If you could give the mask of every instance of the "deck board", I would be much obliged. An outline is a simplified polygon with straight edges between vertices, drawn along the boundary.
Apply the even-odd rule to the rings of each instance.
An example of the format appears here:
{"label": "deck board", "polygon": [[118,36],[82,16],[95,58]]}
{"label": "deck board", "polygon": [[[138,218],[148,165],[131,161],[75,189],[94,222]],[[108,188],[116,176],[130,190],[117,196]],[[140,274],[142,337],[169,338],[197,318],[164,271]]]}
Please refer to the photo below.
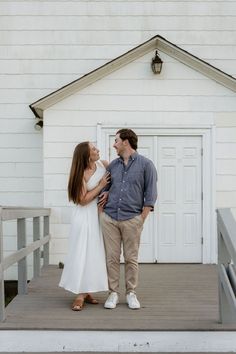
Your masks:
{"label": "deck board", "polygon": [[100,293],[96,295],[100,302],[97,306],[87,304],[82,312],[73,312],[70,308],[74,295],[58,287],[61,271],[57,266],[49,266],[43,269],[41,277],[31,281],[29,285],[29,291],[27,295],[17,296],[7,307],[7,317],[5,322],[0,324],[0,329],[36,329],[59,330],[138,330],[153,331],[158,330],[162,331],[167,330],[236,330],[236,325],[223,325],[218,323],[218,293],[217,270],[215,265],[187,264],[141,264],[140,269],[140,280],[137,292],[141,305],[141,310],[129,310],[125,302],[123,272],[123,265],[121,275],[121,290],[120,303],[115,310],[107,310],[102,307],[108,293]]}

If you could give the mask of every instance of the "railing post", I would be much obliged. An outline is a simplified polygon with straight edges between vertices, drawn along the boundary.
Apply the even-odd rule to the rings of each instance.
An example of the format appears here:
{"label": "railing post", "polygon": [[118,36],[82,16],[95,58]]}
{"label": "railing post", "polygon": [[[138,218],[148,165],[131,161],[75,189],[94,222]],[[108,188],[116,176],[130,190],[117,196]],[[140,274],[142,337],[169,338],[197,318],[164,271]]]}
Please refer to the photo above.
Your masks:
{"label": "railing post", "polygon": [[231,215],[230,211],[221,211],[217,210],[217,223],[218,245],[218,259],[219,295],[219,317],[220,323],[236,323],[236,302],[235,298],[236,278],[232,262],[235,257],[235,249],[234,245],[235,239],[235,234],[233,230],[235,230],[235,221]]}
{"label": "railing post", "polygon": [[[34,278],[40,276],[40,247],[33,252],[33,274]],[[41,240],[40,239],[40,217],[34,217],[33,220],[33,241]]]}
{"label": "railing post", "polygon": [[5,319],[5,300],[4,275],[4,271],[2,266],[3,262],[3,237],[2,218],[2,209],[0,206],[0,321],[4,321]]}
{"label": "railing post", "polygon": [[[18,262],[18,294],[27,294],[27,261],[26,257],[25,257]],[[17,219],[17,244],[18,250],[22,249],[22,248],[26,247],[26,223],[25,218],[20,218],[22,219]]]}
{"label": "railing post", "polygon": [[[43,264],[44,266],[48,266],[49,264],[49,242],[45,244],[43,248],[43,253],[44,257]],[[44,216],[43,229],[43,235],[44,237],[48,235],[49,235],[49,216]]]}

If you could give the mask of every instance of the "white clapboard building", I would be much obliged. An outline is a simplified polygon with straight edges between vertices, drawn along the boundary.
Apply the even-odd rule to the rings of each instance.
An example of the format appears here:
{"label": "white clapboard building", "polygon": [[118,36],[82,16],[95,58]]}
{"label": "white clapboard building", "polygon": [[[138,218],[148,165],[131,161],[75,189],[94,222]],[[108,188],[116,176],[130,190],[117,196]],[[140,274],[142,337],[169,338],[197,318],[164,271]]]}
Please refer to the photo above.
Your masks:
{"label": "white clapboard building", "polygon": [[[33,207],[42,206],[51,208],[51,225],[50,264],[57,264],[64,261],[67,248],[71,209],[67,198],[67,182],[74,146],[84,140],[90,140],[100,148],[102,158],[110,160],[116,157],[112,146],[115,133],[119,128],[126,127],[134,129],[139,137],[139,152],[150,158],[157,167],[159,197],[154,211],[146,222],[143,234],[140,255],[140,262],[179,263],[215,263],[217,259],[216,224],[216,209],[227,207],[236,215],[236,46],[235,38],[236,24],[236,2],[219,0],[147,1],[132,0],[124,1],[89,0],[74,1],[52,0],[0,1],[0,205]],[[9,255],[16,249],[15,222],[5,222],[4,227],[4,254]],[[159,75],[152,72],[151,61],[157,49],[163,63],[162,70]],[[6,278],[15,278],[14,266],[6,272]],[[33,128],[39,120],[43,120],[43,127],[39,132]],[[29,220],[27,224],[28,235],[32,238],[32,224]]]}
{"label": "white clapboard building", "polygon": [[[51,261],[55,263],[63,260],[67,246],[67,239],[71,209],[67,200],[67,181],[73,150],[77,143],[86,140],[92,141],[100,148],[101,156],[109,161],[116,157],[112,147],[117,129],[121,127],[129,127],[135,130],[139,137],[139,152],[152,160],[157,167],[159,178],[158,186],[159,194],[158,202],[154,211],[145,224],[140,251],[140,262],[189,263],[216,263],[216,226],[215,211],[217,204],[216,169],[224,173],[225,160],[216,165],[217,160],[221,157],[220,143],[230,135],[234,136],[235,130],[222,127],[229,112],[236,111],[236,79],[203,61],[165,39],[157,35],[106,64],[39,100],[30,106],[36,117],[43,120],[44,138],[43,148],[44,154],[44,205],[52,208],[53,220],[51,227],[53,238],[51,250]],[[157,48],[163,63],[163,69],[160,74],[154,74],[150,64]]]}

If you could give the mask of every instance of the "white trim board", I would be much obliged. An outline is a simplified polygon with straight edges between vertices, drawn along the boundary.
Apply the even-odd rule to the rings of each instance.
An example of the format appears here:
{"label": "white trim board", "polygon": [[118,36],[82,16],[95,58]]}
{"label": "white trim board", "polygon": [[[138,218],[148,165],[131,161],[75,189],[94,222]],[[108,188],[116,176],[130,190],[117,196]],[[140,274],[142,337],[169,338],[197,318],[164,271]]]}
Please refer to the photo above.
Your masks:
{"label": "white trim board", "polygon": [[[157,136],[200,136],[202,139],[203,154],[202,159],[202,172],[203,176],[202,185],[203,190],[202,219],[202,226],[203,248],[202,260],[203,264],[209,264],[216,263],[217,259],[217,246],[216,227],[215,204],[215,160],[214,162],[215,154],[215,130],[213,129],[213,125],[209,124],[202,127],[196,125],[191,127],[187,126],[185,127],[159,127],[156,125],[145,126],[141,125],[132,126],[132,127],[138,135]],[[97,144],[104,159],[108,159],[107,155],[109,144],[109,136],[114,134],[120,127],[116,125],[102,125],[100,122],[97,126]]]}
{"label": "white trim board", "polygon": [[0,352],[24,352],[28,353],[39,352],[95,352],[168,352],[176,353],[193,352],[236,352],[236,340],[235,331],[181,331],[177,332],[159,331],[146,332],[142,331],[50,331],[40,330],[36,331],[18,330],[5,330],[0,332],[0,344],[1,342]]}

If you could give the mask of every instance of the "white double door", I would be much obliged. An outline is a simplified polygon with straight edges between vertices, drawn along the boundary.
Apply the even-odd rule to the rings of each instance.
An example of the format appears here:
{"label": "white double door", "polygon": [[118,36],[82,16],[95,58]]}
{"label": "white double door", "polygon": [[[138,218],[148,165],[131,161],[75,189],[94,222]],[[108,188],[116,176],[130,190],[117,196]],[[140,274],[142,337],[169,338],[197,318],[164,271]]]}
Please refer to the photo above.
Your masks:
{"label": "white double door", "polygon": [[[139,136],[138,147],[138,152],[152,160],[158,171],[158,200],[156,204],[154,212],[150,213],[148,218],[145,222],[144,228],[142,233],[139,257],[139,261],[149,263],[155,262],[166,263],[180,263],[184,262],[193,263],[202,263],[202,161],[201,154],[202,148],[201,137],[197,136]],[[109,161],[117,157],[115,152],[112,146],[114,142],[114,136],[110,136],[109,142],[110,146]]]}

